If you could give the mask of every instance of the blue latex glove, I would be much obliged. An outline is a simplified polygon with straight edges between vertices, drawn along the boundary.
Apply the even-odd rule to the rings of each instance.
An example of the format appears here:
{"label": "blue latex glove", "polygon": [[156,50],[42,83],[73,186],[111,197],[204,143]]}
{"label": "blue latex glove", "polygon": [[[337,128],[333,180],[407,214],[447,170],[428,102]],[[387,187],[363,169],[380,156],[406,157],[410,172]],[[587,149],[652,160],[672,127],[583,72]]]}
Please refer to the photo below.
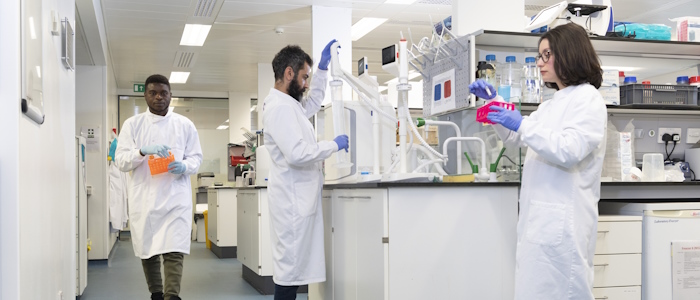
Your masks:
{"label": "blue latex glove", "polygon": [[500,124],[509,129],[516,132],[519,128],[523,119],[520,111],[516,110],[508,110],[502,107],[496,106],[491,106],[490,111],[486,118],[492,122]]}
{"label": "blue latex glove", "polygon": [[349,144],[349,139],[347,135],[340,135],[335,138],[334,139],[334,143],[335,141],[338,146],[338,150],[345,149],[346,152],[348,152]]}
{"label": "blue latex glove", "polygon": [[[493,99],[497,95],[496,91],[492,85],[487,82],[483,80],[480,79],[473,82],[473,83],[469,85],[470,92],[480,98],[485,99]],[[491,95],[489,96],[487,90],[489,90]]]}
{"label": "blue latex glove", "polygon": [[319,62],[318,68],[322,70],[328,70],[328,66],[330,62],[331,58],[331,53],[330,51],[332,44],[336,42],[336,39],[334,39],[328,43],[323,50]]}
{"label": "blue latex glove", "polygon": [[186,165],[180,161],[172,161],[168,166],[168,172],[174,174],[181,174],[185,173],[186,169]]}
{"label": "blue latex glove", "polygon": [[146,155],[158,155],[162,157],[168,157],[169,155],[168,150],[170,150],[169,146],[157,144],[158,145],[153,145],[145,146],[140,149],[141,154],[145,156]]}

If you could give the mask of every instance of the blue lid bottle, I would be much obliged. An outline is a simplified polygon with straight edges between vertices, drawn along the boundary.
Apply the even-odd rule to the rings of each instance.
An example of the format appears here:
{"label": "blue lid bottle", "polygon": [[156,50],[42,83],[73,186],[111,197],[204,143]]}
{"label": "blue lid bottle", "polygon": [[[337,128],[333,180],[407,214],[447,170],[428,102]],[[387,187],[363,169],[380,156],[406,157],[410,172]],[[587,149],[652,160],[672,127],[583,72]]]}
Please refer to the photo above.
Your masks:
{"label": "blue lid bottle", "polygon": [[536,61],[535,57],[526,57],[525,62],[528,63],[535,63]]}
{"label": "blue lid bottle", "polygon": [[636,76],[628,76],[630,77],[625,77],[624,82],[626,84],[633,84],[637,83]]}
{"label": "blue lid bottle", "polygon": [[506,60],[507,64],[509,62],[516,62],[516,57],[514,56],[506,56]]}
{"label": "blue lid bottle", "polygon": [[687,76],[678,76],[677,79],[676,83],[679,85],[688,85],[689,83],[689,77]]}
{"label": "blue lid bottle", "polygon": [[487,63],[489,61],[494,61],[496,60],[496,56],[492,54],[488,54],[490,55],[486,55],[486,59]]}

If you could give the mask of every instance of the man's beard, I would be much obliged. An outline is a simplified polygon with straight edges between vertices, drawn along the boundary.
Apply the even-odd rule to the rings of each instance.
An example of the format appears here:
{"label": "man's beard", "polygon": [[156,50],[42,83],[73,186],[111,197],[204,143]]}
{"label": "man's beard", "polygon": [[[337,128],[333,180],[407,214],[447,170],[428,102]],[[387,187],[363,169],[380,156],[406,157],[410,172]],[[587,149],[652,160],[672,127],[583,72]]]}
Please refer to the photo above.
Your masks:
{"label": "man's beard", "polygon": [[[291,81],[287,91],[288,94],[295,99],[300,102],[303,96],[304,92],[304,88],[299,84],[298,84],[297,80],[292,80],[294,81]],[[295,78],[297,78],[295,73],[294,79]]]}

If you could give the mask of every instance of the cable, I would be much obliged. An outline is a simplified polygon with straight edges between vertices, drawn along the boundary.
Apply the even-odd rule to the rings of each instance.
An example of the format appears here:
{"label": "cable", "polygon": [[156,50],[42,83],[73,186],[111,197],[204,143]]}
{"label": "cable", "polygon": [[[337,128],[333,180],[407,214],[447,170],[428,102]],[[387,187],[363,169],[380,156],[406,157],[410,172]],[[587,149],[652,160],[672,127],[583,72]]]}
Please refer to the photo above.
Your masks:
{"label": "cable", "polygon": [[691,181],[695,181],[696,180],[696,176],[693,170],[689,168],[689,169],[691,173]]}
{"label": "cable", "polygon": [[513,161],[511,158],[504,154],[503,157],[505,157],[507,159],[514,165],[522,167],[522,165],[520,165]]}

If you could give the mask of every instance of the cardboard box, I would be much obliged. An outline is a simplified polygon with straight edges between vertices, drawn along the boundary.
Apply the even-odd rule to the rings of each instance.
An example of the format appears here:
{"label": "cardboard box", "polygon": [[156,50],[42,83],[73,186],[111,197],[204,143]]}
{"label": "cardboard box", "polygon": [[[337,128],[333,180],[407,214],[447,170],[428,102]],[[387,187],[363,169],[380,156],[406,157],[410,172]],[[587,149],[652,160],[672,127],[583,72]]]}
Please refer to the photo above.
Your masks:
{"label": "cardboard box", "polygon": [[676,41],[681,41],[700,42],[700,17],[693,17],[688,16],[676,18],[670,20],[676,22],[676,35],[677,33]]}
{"label": "cardboard box", "polygon": [[[426,141],[430,145],[434,146],[439,144],[438,134],[438,130],[437,126],[429,126],[427,138],[424,133],[424,127],[419,127],[418,130],[421,135]],[[414,144],[420,144],[420,142],[416,136],[412,132],[409,127],[407,128],[408,134],[413,134],[414,136],[413,140]],[[398,145],[400,137],[398,133],[398,129],[397,128],[396,137],[396,142]],[[407,142],[411,141],[410,140],[410,136],[406,136]]]}
{"label": "cardboard box", "polygon": [[606,105],[620,105],[619,70],[609,69],[604,69],[603,72],[603,78],[601,86],[598,90],[603,98]]}

